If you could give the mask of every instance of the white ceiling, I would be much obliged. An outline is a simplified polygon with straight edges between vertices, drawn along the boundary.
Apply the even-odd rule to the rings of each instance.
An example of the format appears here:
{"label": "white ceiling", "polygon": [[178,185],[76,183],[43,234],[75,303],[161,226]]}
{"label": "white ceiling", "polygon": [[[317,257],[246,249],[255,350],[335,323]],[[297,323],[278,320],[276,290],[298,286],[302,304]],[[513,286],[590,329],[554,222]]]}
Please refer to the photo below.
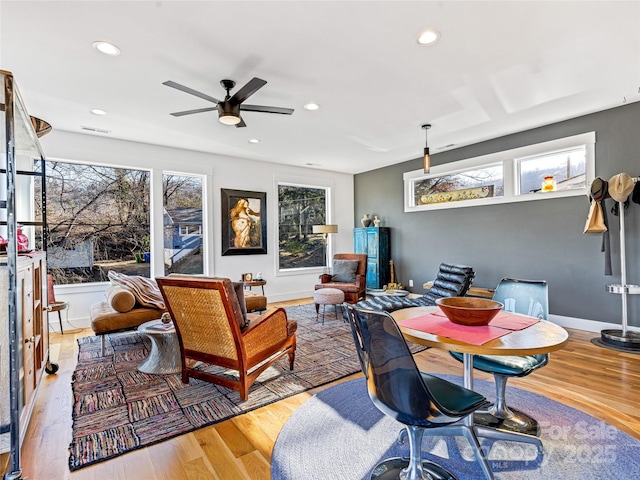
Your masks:
{"label": "white ceiling", "polygon": [[[82,133],[81,125],[110,131],[106,134],[90,134],[258,160],[350,173],[358,173],[419,157],[425,144],[424,123],[432,123],[428,141],[433,153],[559,121],[640,100],[640,1],[563,2],[343,1],[110,1],[4,1],[0,1],[0,68],[13,72],[30,114],[46,120],[56,129]],[[246,129],[219,124],[216,111],[175,118],[169,113],[213,106],[206,101],[161,84],[169,79],[219,99],[225,96],[219,81],[225,77],[237,81],[237,89],[255,76],[268,81],[247,103],[295,108],[293,116],[245,112]],[[102,55],[90,46],[98,39],[117,44],[123,53],[115,58]],[[442,33],[438,44],[419,47],[415,38],[427,27]],[[322,108],[314,113],[301,108],[308,102],[318,102]],[[109,113],[103,118],[89,113],[94,107]],[[247,142],[252,137],[262,140],[257,146]]]}

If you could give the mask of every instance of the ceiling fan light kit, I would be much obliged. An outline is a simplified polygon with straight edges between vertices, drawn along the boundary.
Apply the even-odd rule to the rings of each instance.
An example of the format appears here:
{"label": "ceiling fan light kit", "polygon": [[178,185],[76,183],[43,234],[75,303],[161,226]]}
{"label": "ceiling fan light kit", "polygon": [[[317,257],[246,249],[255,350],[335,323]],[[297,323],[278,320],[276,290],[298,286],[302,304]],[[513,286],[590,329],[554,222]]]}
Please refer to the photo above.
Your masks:
{"label": "ceiling fan light kit", "polygon": [[217,110],[220,123],[238,127],[246,127],[239,111],[248,111],[291,115],[294,110],[289,108],[255,105],[247,105],[242,103],[268,82],[264,80],[255,77],[237,91],[232,97],[230,91],[235,87],[236,83],[232,80],[225,79],[220,82],[221,86],[226,90],[226,95],[223,101],[217,99],[208,95],[172,81],[163,82],[164,85],[168,86],[203,99],[215,104],[216,107],[205,108],[171,113],[172,116],[181,116],[212,111]]}

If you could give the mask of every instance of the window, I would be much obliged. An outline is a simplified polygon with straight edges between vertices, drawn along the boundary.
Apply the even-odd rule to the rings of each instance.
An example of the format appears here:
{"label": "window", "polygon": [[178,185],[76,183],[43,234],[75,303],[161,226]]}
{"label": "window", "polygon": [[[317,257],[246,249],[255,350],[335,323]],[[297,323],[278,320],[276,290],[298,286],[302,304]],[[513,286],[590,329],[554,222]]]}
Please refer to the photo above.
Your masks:
{"label": "window", "polygon": [[586,187],[586,146],[582,145],[575,148],[528,157],[516,159],[518,175],[518,184],[519,190],[515,193],[520,194],[537,193],[544,189],[551,191],[556,190],[566,190]]}
{"label": "window", "polygon": [[278,260],[278,270],[287,270],[317,267],[322,267],[326,265],[325,243],[322,234],[312,234],[312,225],[326,224],[328,195],[328,189],[324,187],[316,187],[287,184],[278,184],[279,245]]}
{"label": "window", "polygon": [[56,284],[100,282],[108,280],[107,274],[109,270],[115,270],[123,273],[150,276],[149,254],[150,244],[150,171],[107,167],[84,164],[49,161],[46,166],[47,217],[48,233],[48,266],[54,275]]}
{"label": "window", "polygon": [[424,174],[422,169],[404,173],[405,193],[405,212],[462,207],[586,195],[588,187],[595,176],[595,131],[573,136],[433,167],[430,174]]}
{"label": "window", "polygon": [[474,168],[446,175],[417,180],[414,187],[415,205],[426,205],[440,203],[460,201],[482,198],[501,197],[504,193],[503,169],[501,164],[482,168]]}
{"label": "window", "polygon": [[172,273],[193,274],[200,274],[204,273],[202,228],[203,220],[203,190],[201,177],[175,174],[163,174],[163,203],[164,211],[163,215],[164,235],[164,270],[165,276]]}

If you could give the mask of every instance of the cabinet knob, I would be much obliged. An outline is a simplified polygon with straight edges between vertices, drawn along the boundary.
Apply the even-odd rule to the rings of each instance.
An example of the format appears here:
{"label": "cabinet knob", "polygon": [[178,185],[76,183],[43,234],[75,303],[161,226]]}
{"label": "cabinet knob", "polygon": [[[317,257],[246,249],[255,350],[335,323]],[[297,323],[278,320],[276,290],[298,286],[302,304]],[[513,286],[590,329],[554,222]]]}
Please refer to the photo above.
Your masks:
{"label": "cabinet knob", "polygon": [[28,343],[35,343],[35,336],[33,336],[24,340],[25,344]]}

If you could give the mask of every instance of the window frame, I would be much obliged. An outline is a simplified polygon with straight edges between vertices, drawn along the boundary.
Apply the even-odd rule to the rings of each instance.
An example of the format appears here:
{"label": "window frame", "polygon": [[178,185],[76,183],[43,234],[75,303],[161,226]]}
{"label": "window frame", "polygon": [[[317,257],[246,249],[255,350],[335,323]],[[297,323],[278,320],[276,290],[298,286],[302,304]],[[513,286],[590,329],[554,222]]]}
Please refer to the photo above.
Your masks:
{"label": "window frame", "polygon": [[[207,201],[208,184],[207,175],[200,173],[192,173],[167,169],[160,169],[156,170],[152,170],[152,180],[156,174],[159,178],[161,185],[164,185],[164,180],[165,176],[174,176],[198,178],[200,180],[201,196],[201,211],[202,222],[198,229],[197,235],[201,235],[201,247],[203,255],[203,261],[202,265],[203,275],[207,274],[208,243],[209,231],[206,227],[208,222]],[[165,208],[161,199],[159,211],[160,224],[163,228],[159,237],[158,233],[152,234],[152,270],[155,276],[159,276],[153,269],[155,268],[159,269],[158,260],[153,258],[155,252],[154,247],[154,238],[159,238],[161,239],[159,243],[162,254],[161,274],[166,275],[165,253],[164,240],[164,212]],[[156,199],[153,190],[151,196],[152,210],[153,212],[153,203]],[[151,224],[154,231],[155,215],[152,215]],[[163,192],[161,187],[160,191],[162,196]],[[188,225],[184,228],[188,230]]]}
{"label": "window frame", "polygon": [[[493,153],[436,166],[432,167],[428,175],[421,169],[403,173],[404,187],[404,212],[426,211],[508,203],[553,199],[587,195],[589,187],[595,176],[595,149],[596,135],[594,131]],[[503,169],[504,193],[503,197],[496,197],[423,205],[415,205],[415,183],[420,180],[436,177],[451,175],[472,169],[491,166],[502,163]],[[585,163],[586,177],[585,186],[581,188],[534,193],[518,193],[519,185],[519,162],[528,157],[544,155],[585,145]]]}
{"label": "window frame", "polygon": [[[80,165],[119,169],[144,171],[149,172],[150,242],[150,268],[149,279],[164,275],[164,260],[163,231],[164,209],[162,203],[162,181],[164,175],[173,175],[195,177],[200,177],[202,184],[202,224],[200,233],[203,238],[203,267],[204,275],[209,275],[213,270],[213,259],[212,248],[208,241],[209,237],[213,239],[215,238],[210,217],[211,213],[211,193],[213,186],[211,173],[199,171],[187,171],[168,168],[157,168],[146,166],[133,166],[128,162],[119,163],[72,159],[64,157],[47,157],[46,164],[57,162]],[[58,286],[67,291],[73,291],[74,288],[83,291],[90,286],[103,285],[108,282],[86,282],[82,283],[71,283]]]}
{"label": "window frame", "polygon": [[[331,186],[319,183],[311,184],[305,181],[301,181],[292,179],[276,179],[274,183],[275,185],[275,196],[278,200],[275,202],[275,215],[278,221],[277,222],[278,227],[275,231],[275,243],[276,245],[274,259],[276,276],[284,276],[314,273],[322,273],[327,269],[327,265],[310,267],[284,268],[280,268],[280,250],[279,246],[280,224],[279,186],[284,186],[314,189],[321,189],[325,191],[325,222],[328,224],[332,222],[333,213],[331,208],[332,204],[332,194],[333,190]],[[327,247],[326,257],[332,258],[333,254],[333,245],[331,235],[327,237],[326,249]]]}

